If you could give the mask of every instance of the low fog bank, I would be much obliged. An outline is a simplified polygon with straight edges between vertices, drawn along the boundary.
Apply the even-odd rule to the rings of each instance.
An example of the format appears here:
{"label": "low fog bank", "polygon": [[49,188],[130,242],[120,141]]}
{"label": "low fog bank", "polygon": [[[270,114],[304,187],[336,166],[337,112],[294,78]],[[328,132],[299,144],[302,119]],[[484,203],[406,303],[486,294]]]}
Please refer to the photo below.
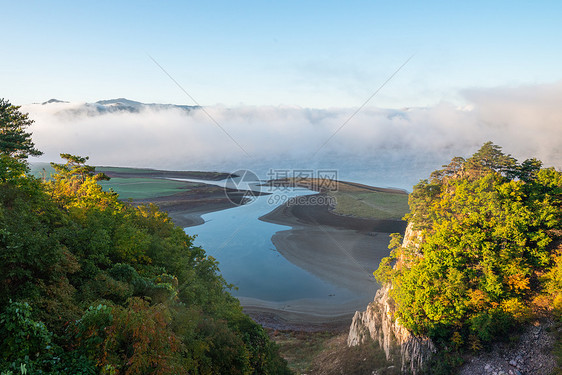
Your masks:
{"label": "low fog bank", "polygon": [[490,140],[500,145],[519,160],[537,156],[549,166],[562,167],[562,150],[559,146],[562,138],[562,81],[554,84],[509,88],[467,90],[462,93],[469,105],[460,108],[444,102],[429,108],[388,109],[366,108],[350,119],[356,109],[314,109],[280,106],[248,106],[228,108],[218,106],[185,110],[179,107],[141,107],[137,112],[117,111],[94,113],[80,110],[85,103],[56,103],[27,105],[22,107],[36,122],[31,128],[36,146],[45,153],[38,161],[57,161],[61,152],[90,156],[90,162],[95,165],[135,166],[166,169],[234,171],[238,169],[251,169],[265,179],[271,169],[275,174],[290,169],[338,170],[338,178],[385,186],[395,186],[410,190],[412,185],[455,156],[465,156],[474,152],[484,142]]}

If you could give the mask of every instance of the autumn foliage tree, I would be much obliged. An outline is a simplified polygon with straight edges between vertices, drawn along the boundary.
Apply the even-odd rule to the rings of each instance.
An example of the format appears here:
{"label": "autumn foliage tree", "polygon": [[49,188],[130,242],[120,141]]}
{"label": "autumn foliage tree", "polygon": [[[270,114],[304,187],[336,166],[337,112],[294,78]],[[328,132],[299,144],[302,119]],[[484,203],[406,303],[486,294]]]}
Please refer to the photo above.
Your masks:
{"label": "autumn foliage tree", "polygon": [[520,164],[512,157],[503,153],[500,147],[488,142],[469,159],[454,158],[452,162],[415,186],[409,200],[411,211],[406,217],[414,229],[419,231],[421,240],[416,244],[403,247],[400,240],[394,241],[391,256],[383,260],[376,274],[381,282],[391,282],[393,287],[391,294],[397,306],[397,317],[404,326],[418,334],[425,334],[448,343],[455,341],[455,346],[464,345],[476,349],[508,333],[513,326],[533,315],[533,300],[546,291],[545,273],[556,266],[554,250],[559,239],[562,225],[562,174],[551,168],[541,168],[541,163],[535,159],[529,159]]}

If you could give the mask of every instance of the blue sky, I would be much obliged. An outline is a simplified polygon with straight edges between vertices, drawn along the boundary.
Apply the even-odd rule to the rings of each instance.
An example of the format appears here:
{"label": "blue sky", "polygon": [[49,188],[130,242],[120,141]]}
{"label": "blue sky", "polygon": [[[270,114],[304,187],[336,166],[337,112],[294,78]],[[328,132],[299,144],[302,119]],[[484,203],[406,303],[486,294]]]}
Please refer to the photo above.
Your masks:
{"label": "blue sky", "polygon": [[80,2],[58,1],[3,1],[1,5],[3,45],[0,63],[1,96],[16,104],[39,102],[52,98],[74,101],[91,101],[120,97],[147,102],[194,104],[150,59],[149,54],[202,105],[294,105],[319,108],[360,106],[410,55],[415,56],[369,104],[378,107],[430,106],[442,101],[463,103],[463,90],[552,83],[562,80],[562,28],[559,23],[562,12],[562,1],[478,1],[462,2],[428,1],[395,2],[387,1],[307,1],[222,1],[193,2],[117,1]]}

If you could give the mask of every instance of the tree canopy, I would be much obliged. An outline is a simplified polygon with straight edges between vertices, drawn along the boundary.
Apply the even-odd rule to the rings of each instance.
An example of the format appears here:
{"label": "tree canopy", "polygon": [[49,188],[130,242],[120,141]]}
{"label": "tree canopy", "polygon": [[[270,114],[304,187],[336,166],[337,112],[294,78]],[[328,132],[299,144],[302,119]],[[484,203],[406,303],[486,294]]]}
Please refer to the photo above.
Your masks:
{"label": "tree canopy", "polygon": [[25,130],[35,122],[30,119],[27,113],[19,112],[20,106],[14,106],[8,101],[2,98],[0,101],[0,152],[3,154],[19,160],[25,159],[29,156],[38,156],[43,153],[36,149],[31,137],[32,134]]}
{"label": "tree canopy", "polygon": [[[397,317],[403,325],[415,333],[424,334],[457,346],[463,345],[476,349],[508,332],[516,324],[542,311],[553,309],[552,301],[561,291],[559,258],[562,223],[562,174],[552,168],[541,168],[541,162],[535,159],[526,160],[520,164],[512,157],[503,153],[500,147],[488,142],[469,159],[457,157],[441,170],[432,173],[430,180],[424,180],[415,186],[409,199],[410,211],[406,219],[420,234],[416,242],[402,245],[400,239],[393,240],[391,256],[383,260],[376,274],[380,281],[392,283],[392,295],[397,307]],[[551,302],[541,303],[545,298]]]}
{"label": "tree canopy", "polygon": [[28,115],[20,112],[19,107],[11,105],[7,100],[0,99],[0,182],[5,182],[18,176],[22,176],[27,170],[27,165],[25,161],[28,156],[37,156],[43,154],[36,149],[31,139],[31,133],[26,132],[26,128],[34,122],[29,119]]}

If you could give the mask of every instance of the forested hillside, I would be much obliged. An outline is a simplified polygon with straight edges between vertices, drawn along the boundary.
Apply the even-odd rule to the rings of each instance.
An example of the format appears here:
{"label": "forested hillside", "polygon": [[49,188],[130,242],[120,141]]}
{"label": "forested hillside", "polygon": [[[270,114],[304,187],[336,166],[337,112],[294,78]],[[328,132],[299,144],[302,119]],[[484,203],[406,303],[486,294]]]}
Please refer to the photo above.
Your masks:
{"label": "forested hillside", "polygon": [[28,176],[27,156],[40,154],[25,129],[33,122],[7,101],[0,100],[0,321],[0,373],[6,374],[285,374],[289,372],[264,330],[243,313],[237,300],[227,292],[230,287],[220,275],[216,261],[193,243],[193,239],[172,223],[167,215],[151,205],[136,207],[120,202],[116,193],[103,191],[97,181],[108,178],[86,164],[87,158],[64,154],[65,163],[53,165],[57,172],[52,179],[45,181]]}
{"label": "forested hillside", "polygon": [[506,338],[524,323],[542,316],[559,316],[562,309],[562,174],[553,168],[543,168],[540,160],[530,159],[519,163],[511,156],[503,153],[500,147],[488,142],[470,158],[454,158],[451,163],[415,186],[409,198],[410,212],[406,218],[418,232],[417,243],[403,248],[401,239],[395,236],[390,257],[384,259],[376,273],[379,281],[392,284],[391,296],[396,306],[396,316],[401,324],[416,334],[428,335],[441,349],[451,352],[468,349],[477,351],[484,349],[493,341]]}

